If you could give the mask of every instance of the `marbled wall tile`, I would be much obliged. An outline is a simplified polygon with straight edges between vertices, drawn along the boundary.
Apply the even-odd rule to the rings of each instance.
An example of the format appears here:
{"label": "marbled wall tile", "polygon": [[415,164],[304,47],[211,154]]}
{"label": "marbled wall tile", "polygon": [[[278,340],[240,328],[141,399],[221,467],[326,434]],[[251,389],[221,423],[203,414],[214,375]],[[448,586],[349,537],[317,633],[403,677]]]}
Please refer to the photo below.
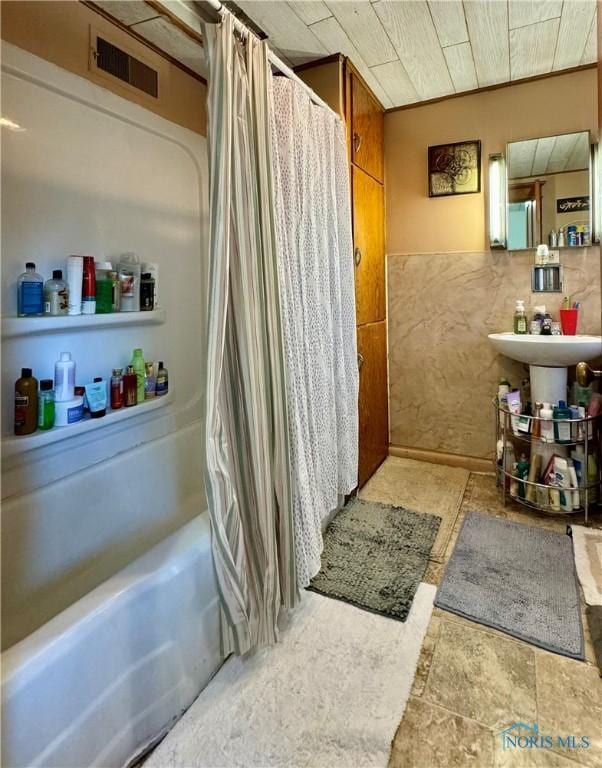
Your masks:
{"label": "marbled wall tile", "polygon": [[[389,255],[387,260],[389,345],[390,439],[392,444],[478,457],[492,457],[494,446],[494,414],[491,404],[500,377],[505,376],[516,386],[529,370],[521,364],[496,354],[487,337],[487,333],[511,330],[516,299],[523,298],[530,313],[536,304],[544,304],[557,316],[562,294],[532,294],[531,289],[532,252],[488,251],[464,253]],[[599,247],[563,252],[565,291],[583,303],[579,332],[600,334],[601,324],[600,273]]]}

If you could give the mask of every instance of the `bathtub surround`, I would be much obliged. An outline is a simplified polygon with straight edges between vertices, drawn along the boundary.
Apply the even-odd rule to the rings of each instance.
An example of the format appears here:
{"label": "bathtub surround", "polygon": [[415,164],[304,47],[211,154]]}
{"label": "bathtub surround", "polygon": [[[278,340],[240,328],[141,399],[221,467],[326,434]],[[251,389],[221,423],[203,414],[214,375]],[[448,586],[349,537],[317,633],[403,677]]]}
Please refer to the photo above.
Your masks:
{"label": "bathtub surround", "polygon": [[325,534],[321,569],[311,582],[310,589],[332,598],[345,601],[364,609],[404,622],[409,613],[416,590],[425,573],[433,544],[441,521],[439,517],[419,513],[385,504],[353,498],[334,518]]}
{"label": "bathtub surround", "polygon": [[[499,379],[505,377],[516,387],[525,375],[522,364],[496,354],[486,337],[488,333],[511,329],[516,298],[525,298],[527,311],[530,315],[535,305],[544,304],[557,317],[563,294],[534,294],[530,293],[533,252],[484,251],[464,253],[394,254],[387,257],[389,318],[390,420],[390,441],[392,445],[478,458],[492,458],[494,450],[494,418],[490,403],[497,390]],[[580,333],[601,334],[601,314],[598,247],[563,250],[561,256],[564,269],[565,291],[581,302]]]}
{"label": "bathtub surround", "polygon": [[336,766],[340,768],[386,768],[396,727],[403,714],[413,680],[420,649],[431,614],[434,587],[420,583],[407,622],[398,622],[307,591],[277,647],[245,659],[231,657],[146,762],[144,768],[214,768],[218,766],[245,768]]}
{"label": "bathtub surround", "polygon": [[577,659],[584,659],[584,642],[579,603],[579,596],[571,537],[565,533],[546,531],[527,525],[469,512],[466,516],[437,594],[435,605],[442,609],[494,628],[545,649]]}

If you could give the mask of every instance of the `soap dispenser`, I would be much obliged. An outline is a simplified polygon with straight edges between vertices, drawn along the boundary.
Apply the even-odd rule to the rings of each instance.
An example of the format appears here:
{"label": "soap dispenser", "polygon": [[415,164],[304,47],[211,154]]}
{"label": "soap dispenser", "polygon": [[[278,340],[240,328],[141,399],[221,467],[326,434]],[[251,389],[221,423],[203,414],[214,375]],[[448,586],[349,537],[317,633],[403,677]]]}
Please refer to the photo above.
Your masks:
{"label": "soap dispenser", "polygon": [[516,300],[516,305],[514,317],[514,334],[527,334],[527,318],[525,310],[524,301],[520,300]]}

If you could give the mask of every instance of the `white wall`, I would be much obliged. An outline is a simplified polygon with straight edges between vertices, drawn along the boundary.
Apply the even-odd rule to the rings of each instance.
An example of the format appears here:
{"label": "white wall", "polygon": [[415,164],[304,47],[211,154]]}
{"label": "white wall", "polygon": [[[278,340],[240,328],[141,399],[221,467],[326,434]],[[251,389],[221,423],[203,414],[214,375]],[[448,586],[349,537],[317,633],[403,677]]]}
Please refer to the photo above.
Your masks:
{"label": "white wall", "polygon": [[74,252],[111,260],[128,250],[160,265],[160,299],[167,312],[165,324],[39,335],[4,339],[2,347],[2,436],[12,434],[13,386],[22,366],[32,367],[37,378],[52,377],[53,363],[63,349],[71,351],[77,363],[77,383],[86,383],[96,375],[109,376],[112,368],[126,366],[134,347],[142,346],[146,359],[166,361],[175,398],[167,407],[39,449],[5,457],[2,469],[2,571],[3,647],[11,645],[112,574],[204,508],[202,469],[203,299],[206,262],[207,173],[205,139],[11,45],[2,44],[2,114],[27,129],[18,133],[2,128],[2,315],[16,314],[16,279],[29,259],[46,278]]}

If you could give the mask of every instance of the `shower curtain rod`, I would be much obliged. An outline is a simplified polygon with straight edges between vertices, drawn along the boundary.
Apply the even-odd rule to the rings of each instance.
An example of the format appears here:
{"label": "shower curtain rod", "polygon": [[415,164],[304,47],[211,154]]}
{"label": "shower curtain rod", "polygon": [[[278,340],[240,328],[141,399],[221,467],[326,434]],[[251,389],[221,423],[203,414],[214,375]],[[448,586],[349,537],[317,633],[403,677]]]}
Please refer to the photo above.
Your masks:
{"label": "shower curtain rod", "polygon": [[[282,73],[302,86],[314,103],[334,113],[337,118],[341,119],[339,115],[327,104],[302,80],[297,76],[293,70],[289,67],[268,47],[268,58],[273,65]],[[236,29],[244,34],[248,34],[250,30],[218,0],[205,0],[215,11],[221,15],[228,13],[233,16],[234,25]]]}

